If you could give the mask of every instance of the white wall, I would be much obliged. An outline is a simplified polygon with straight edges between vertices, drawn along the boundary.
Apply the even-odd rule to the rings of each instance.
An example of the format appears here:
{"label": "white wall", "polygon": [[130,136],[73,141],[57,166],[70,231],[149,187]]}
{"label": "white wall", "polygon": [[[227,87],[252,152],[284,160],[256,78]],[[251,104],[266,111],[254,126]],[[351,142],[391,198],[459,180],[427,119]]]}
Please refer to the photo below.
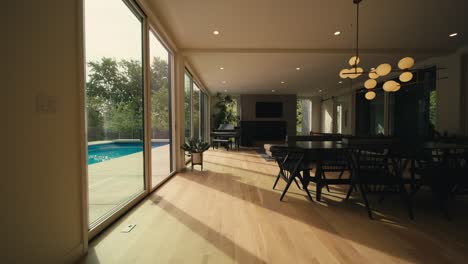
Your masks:
{"label": "white wall", "polygon": [[342,104],[342,134],[350,135],[353,134],[353,125],[351,116],[352,116],[354,108],[353,105],[353,95],[351,94],[344,94],[346,95],[342,95],[335,98],[336,104]]}
{"label": "white wall", "polygon": [[333,99],[329,99],[322,102],[322,113],[321,122],[322,120],[321,131],[323,133],[333,133],[334,125],[333,127],[334,113],[334,101]]}
{"label": "white wall", "polygon": [[[6,135],[2,136],[6,148],[2,152],[7,153],[6,162],[2,167],[2,235],[2,243],[0,255],[3,263],[61,263],[71,261],[83,252],[82,213],[81,180],[83,176],[81,169],[82,156],[81,131],[80,82],[82,62],[79,53],[82,43],[80,36],[80,1],[44,0],[42,1],[5,1],[2,5],[2,17],[7,20],[2,24],[7,31],[2,40],[6,46],[5,51],[7,69],[2,86],[2,103],[6,105],[7,112],[2,111],[3,121],[2,130],[6,130]],[[50,112],[39,111],[37,104],[38,98],[50,102]]]}
{"label": "white wall", "polygon": [[311,131],[317,132],[321,132],[322,130],[322,104],[321,97],[316,96],[311,98],[312,104],[312,124]]}

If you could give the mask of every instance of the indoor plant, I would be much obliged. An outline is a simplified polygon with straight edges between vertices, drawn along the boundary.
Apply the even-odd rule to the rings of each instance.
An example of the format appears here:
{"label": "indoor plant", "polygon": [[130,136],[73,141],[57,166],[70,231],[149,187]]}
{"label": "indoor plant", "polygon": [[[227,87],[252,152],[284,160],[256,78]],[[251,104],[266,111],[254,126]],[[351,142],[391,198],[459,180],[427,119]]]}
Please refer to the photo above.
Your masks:
{"label": "indoor plant", "polygon": [[232,98],[232,97],[228,95],[223,95],[217,92],[216,99],[217,101],[215,105],[215,109],[213,117],[215,128],[222,124],[232,124],[237,126],[240,119],[240,117],[237,113],[237,101]]}
{"label": "indoor plant", "polygon": [[184,151],[188,152],[188,153],[192,158],[192,171],[193,169],[193,165],[201,165],[201,166],[203,170],[203,152],[209,149],[210,145],[209,143],[205,142],[201,139],[197,138],[191,138],[189,141],[184,143],[181,147]]}

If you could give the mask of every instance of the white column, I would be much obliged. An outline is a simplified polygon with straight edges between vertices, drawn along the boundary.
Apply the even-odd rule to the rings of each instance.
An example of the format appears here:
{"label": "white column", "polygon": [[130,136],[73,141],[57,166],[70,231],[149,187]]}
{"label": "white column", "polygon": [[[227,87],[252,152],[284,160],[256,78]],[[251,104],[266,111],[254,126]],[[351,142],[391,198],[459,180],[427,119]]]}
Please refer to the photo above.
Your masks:
{"label": "white column", "polygon": [[185,140],[185,108],[185,92],[184,87],[185,61],[184,57],[178,54],[174,54],[174,62],[173,87],[174,87],[172,99],[173,127],[173,164],[176,171],[179,171],[185,168],[184,151],[181,150],[181,146]]}

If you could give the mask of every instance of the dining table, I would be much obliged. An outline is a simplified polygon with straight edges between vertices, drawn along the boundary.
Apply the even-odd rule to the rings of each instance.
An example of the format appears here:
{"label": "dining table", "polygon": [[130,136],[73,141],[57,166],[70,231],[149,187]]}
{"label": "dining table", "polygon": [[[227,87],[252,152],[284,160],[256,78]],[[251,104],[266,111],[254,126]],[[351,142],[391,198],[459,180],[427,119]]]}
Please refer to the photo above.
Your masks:
{"label": "dining table", "polygon": [[[311,182],[315,182],[316,188],[315,197],[317,201],[321,201],[322,188],[328,185],[350,185],[350,178],[327,178],[321,177],[322,171],[322,163],[326,160],[332,160],[340,153],[348,153],[353,150],[359,149],[361,150],[382,151],[387,150],[397,172],[401,177],[408,165],[415,166],[415,161],[417,157],[416,153],[423,151],[433,152],[434,150],[449,151],[468,151],[468,145],[464,144],[437,142],[425,142],[412,144],[408,144],[384,141],[380,142],[373,140],[371,144],[367,144],[363,141],[358,144],[352,144],[339,141],[299,141],[291,143],[287,145],[279,145],[274,147],[299,150],[304,153],[304,157],[303,161],[311,164],[315,164],[315,172],[312,176],[309,169],[304,169],[300,180],[302,184],[303,189],[311,200],[313,200],[308,187]],[[414,174],[409,181],[413,187]]]}

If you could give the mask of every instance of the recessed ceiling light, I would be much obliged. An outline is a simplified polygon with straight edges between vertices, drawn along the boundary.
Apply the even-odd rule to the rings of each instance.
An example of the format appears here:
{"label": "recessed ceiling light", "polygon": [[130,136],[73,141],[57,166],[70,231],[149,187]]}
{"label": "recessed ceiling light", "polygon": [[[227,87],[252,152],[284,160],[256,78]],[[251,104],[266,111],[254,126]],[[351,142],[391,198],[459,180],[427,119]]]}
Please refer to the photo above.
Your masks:
{"label": "recessed ceiling light", "polygon": [[341,31],[338,31],[334,32],[334,35],[337,36],[341,35]]}
{"label": "recessed ceiling light", "polygon": [[302,69],[299,67],[296,68],[297,72],[298,71]]}
{"label": "recessed ceiling light", "polygon": [[281,84],[284,84],[286,82],[282,81],[281,80]]}
{"label": "recessed ceiling light", "polygon": [[220,67],[220,70],[224,70],[224,67]]}
{"label": "recessed ceiling light", "polygon": [[227,82],[226,81],[222,81],[222,84],[226,84]]}
{"label": "recessed ceiling light", "polygon": [[276,90],[272,90],[273,93],[277,91]]}
{"label": "recessed ceiling light", "polygon": [[213,32],[214,35],[218,35],[221,33],[217,30],[216,30],[214,31]]}
{"label": "recessed ceiling light", "polygon": [[317,91],[320,93],[323,91],[320,89]]}
{"label": "recessed ceiling light", "polygon": [[449,37],[454,37],[458,35],[458,33],[454,32],[456,33],[453,33],[449,34]]}

